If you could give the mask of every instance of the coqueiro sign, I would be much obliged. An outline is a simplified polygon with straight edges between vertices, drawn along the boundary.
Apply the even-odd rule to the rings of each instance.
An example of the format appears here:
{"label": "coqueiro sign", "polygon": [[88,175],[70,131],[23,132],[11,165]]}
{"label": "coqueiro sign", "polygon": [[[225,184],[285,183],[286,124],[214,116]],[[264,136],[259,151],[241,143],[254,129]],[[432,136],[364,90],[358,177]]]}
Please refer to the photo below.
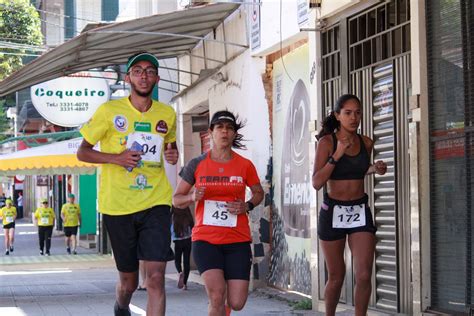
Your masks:
{"label": "coqueiro sign", "polygon": [[71,127],[78,126],[88,121],[99,106],[103,103],[109,100],[110,93],[109,86],[106,79],[98,78],[91,78],[74,75],[70,77],[63,77],[48,81],[31,87],[31,99],[33,104],[37,110],[44,118],[53,123],[60,126]]}

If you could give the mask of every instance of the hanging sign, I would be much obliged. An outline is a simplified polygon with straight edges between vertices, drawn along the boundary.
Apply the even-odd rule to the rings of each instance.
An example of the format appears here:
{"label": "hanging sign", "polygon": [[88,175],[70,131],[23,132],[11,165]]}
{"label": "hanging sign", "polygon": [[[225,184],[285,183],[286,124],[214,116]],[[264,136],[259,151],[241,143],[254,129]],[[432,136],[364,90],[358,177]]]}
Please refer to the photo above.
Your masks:
{"label": "hanging sign", "polygon": [[108,84],[106,79],[100,78],[91,78],[88,76],[80,76],[75,73],[75,76],[58,78],[31,87],[31,99],[33,104],[39,113],[47,120],[59,126],[72,127],[78,126],[88,121],[100,105],[109,100],[110,93]]}

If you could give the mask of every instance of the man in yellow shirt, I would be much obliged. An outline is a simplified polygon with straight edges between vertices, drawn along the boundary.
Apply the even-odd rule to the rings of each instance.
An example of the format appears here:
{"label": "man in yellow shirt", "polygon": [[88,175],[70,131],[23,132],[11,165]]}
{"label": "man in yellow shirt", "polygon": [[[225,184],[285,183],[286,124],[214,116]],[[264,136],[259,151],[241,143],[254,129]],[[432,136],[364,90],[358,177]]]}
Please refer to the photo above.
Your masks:
{"label": "man in yellow shirt", "polygon": [[0,209],[0,217],[2,220],[4,231],[4,241],[6,250],[4,255],[8,255],[15,250],[13,245],[14,241],[15,222],[17,215],[16,207],[12,206],[12,202],[10,199],[6,199],[4,207]]}
{"label": "man in yellow shirt", "polygon": [[[48,199],[41,199],[41,206],[34,212],[33,217],[33,221],[36,226],[38,226],[38,233],[39,239],[40,255],[45,255],[50,256],[51,240],[55,219],[56,217],[54,211],[49,205]],[[44,248],[46,242],[46,253],[44,253]]]}
{"label": "man in yellow shirt", "polygon": [[74,203],[75,199],[75,195],[71,193],[68,196],[68,202],[63,205],[61,211],[61,217],[63,222],[65,237],[66,250],[68,254],[71,254],[71,249],[72,247],[72,252],[75,256],[77,253],[76,248],[77,244],[77,240],[76,238],[79,224],[81,221],[80,209],[79,205]]}
{"label": "man in yellow shirt", "polygon": [[[122,99],[110,101],[100,106],[91,119],[80,129],[84,139],[77,153],[78,160],[102,164],[99,193],[99,209],[110,238],[119,275],[114,309],[115,315],[130,315],[129,305],[133,292],[137,289],[139,260],[143,260],[146,272],[148,301],[147,306],[147,315],[165,315],[165,298],[164,277],[166,262],[173,259],[173,253],[170,247],[170,210],[172,195],[172,188],[165,174],[164,160],[173,165],[177,163],[178,153],[176,146],[176,114],[173,108],[163,103],[152,100],[152,91],[159,80],[158,71],[159,63],[154,55],[144,52],[131,56],[128,61],[125,81],[131,85],[131,95]],[[94,150],[93,146],[100,141],[100,151]]]}

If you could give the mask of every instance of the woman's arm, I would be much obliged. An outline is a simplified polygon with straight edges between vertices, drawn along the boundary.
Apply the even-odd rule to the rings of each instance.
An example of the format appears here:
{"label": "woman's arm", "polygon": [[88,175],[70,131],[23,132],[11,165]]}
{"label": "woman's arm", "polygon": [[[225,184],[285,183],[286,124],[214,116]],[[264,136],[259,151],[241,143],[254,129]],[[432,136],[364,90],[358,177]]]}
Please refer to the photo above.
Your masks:
{"label": "woman's arm", "polygon": [[[320,140],[316,145],[316,150],[312,182],[313,187],[317,190],[320,190],[326,183],[329,179],[336,165],[328,162],[329,158],[332,153],[332,149],[331,151],[333,145],[329,134]],[[340,156],[336,157],[332,157],[337,161],[340,157]]]}
{"label": "woman's arm", "polygon": [[[387,170],[387,166],[386,163],[381,160],[380,160],[369,166],[366,175],[369,175],[375,173],[381,175],[385,174]],[[369,155],[372,153],[374,142],[373,140],[366,136],[363,136],[364,144],[366,148]]]}
{"label": "woman's arm", "polygon": [[253,204],[255,206],[259,205],[262,201],[264,197],[264,192],[262,187],[260,183],[259,183],[250,187],[251,193],[252,191],[252,197],[246,202],[249,202]]}
{"label": "woman's arm", "polygon": [[184,209],[195,202],[200,200],[204,197],[205,187],[195,188],[193,192],[191,190],[193,186],[181,178],[180,177],[177,187],[173,196],[173,204],[175,207]]}

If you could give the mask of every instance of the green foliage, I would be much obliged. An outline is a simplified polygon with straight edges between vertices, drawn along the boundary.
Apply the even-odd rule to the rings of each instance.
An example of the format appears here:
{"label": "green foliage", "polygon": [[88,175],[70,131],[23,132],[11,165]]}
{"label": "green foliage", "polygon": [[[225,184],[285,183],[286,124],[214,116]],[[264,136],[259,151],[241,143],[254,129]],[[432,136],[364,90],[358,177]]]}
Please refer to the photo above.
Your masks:
{"label": "green foliage", "polygon": [[290,306],[295,310],[311,310],[312,308],[312,300],[308,299],[304,299],[291,303]]}
{"label": "green foliage", "polygon": [[9,130],[10,128],[10,120],[6,115],[6,110],[5,112],[6,106],[5,108],[6,99],[2,99],[1,101],[0,99],[0,141],[2,141],[9,137],[11,135],[7,135],[2,132],[4,132]]}
{"label": "green foliage", "polygon": [[[0,42],[3,44],[0,50],[0,81],[23,66],[21,55],[32,52],[23,48],[7,48],[3,46],[10,45],[14,45],[18,46],[25,45],[41,46],[43,42],[43,36],[41,32],[41,23],[39,15],[34,6],[27,0],[0,0]],[[15,106],[15,102],[11,96],[0,99],[0,141],[8,137],[5,132],[10,130],[10,119],[7,118],[6,113],[7,107]]]}
{"label": "green foliage", "polygon": [[[33,45],[37,46],[42,44],[43,38],[41,31],[41,24],[39,15],[34,6],[30,4],[30,0],[0,0],[0,41],[21,44]],[[0,48],[0,81],[22,66],[22,54],[28,52],[24,49],[10,48]]]}

